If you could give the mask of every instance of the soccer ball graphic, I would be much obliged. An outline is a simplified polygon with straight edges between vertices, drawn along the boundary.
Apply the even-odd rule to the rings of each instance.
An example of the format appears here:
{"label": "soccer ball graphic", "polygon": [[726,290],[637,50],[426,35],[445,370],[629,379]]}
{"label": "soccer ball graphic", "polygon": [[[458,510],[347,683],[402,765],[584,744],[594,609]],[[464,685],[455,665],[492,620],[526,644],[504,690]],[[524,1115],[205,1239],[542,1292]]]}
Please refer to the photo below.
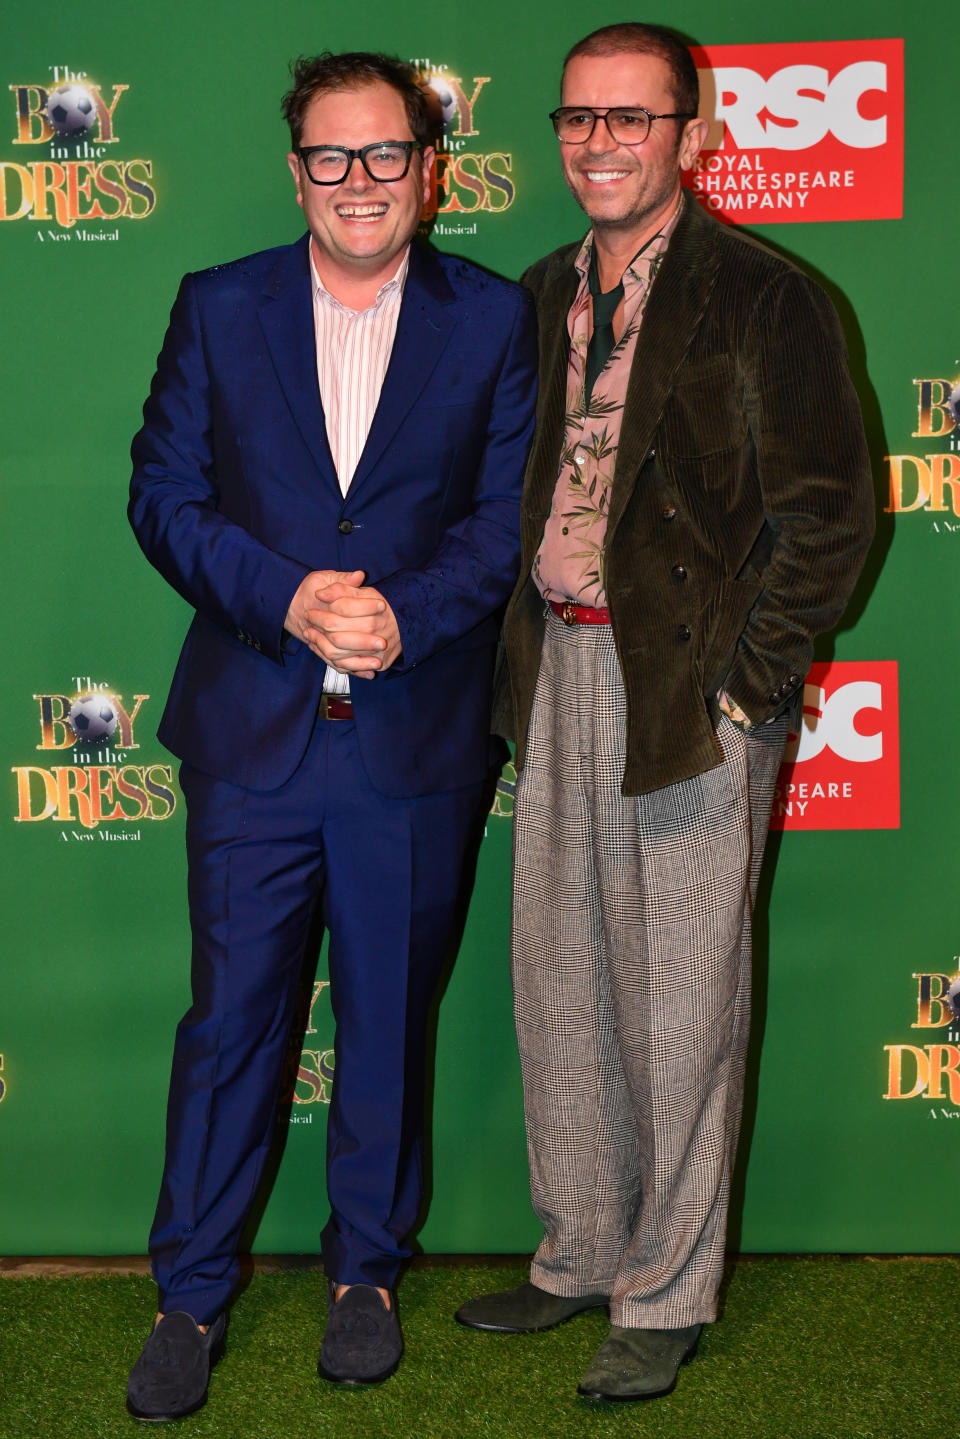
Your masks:
{"label": "soccer ball graphic", "polygon": [[79,695],[72,705],[68,713],[67,720],[78,741],[94,742],[106,739],[113,735],[119,721],[115,704],[109,697],[102,694]]}
{"label": "soccer ball graphic", "polygon": [[82,135],[91,129],[97,118],[96,104],[90,92],[82,86],[75,84],[67,84],[59,87],[49,95],[46,106],[46,114],[50,123],[59,134],[66,136]]}
{"label": "soccer ball graphic", "polygon": [[431,78],[428,83],[430,87],[437,96],[441,106],[443,123],[445,129],[450,127],[457,114],[457,106],[456,99],[451,87],[446,78],[441,75]]}

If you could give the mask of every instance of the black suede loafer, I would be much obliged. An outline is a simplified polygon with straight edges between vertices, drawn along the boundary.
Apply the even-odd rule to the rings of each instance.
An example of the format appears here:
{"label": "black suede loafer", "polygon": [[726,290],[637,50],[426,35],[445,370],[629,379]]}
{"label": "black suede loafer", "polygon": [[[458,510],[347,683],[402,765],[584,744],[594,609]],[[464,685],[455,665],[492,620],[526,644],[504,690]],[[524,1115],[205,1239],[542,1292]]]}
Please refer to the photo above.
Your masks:
{"label": "black suede loafer", "polygon": [[582,1312],[609,1304],[608,1296],[600,1294],[571,1297],[563,1297],[552,1294],[529,1282],[515,1288],[479,1297],[464,1304],[454,1315],[455,1320],[462,1325],[484,1331],[503,1333],[533,1333],[550,1329]]}
{"label": "black suede loafer", "polygon": [[686,1328],[662,1330],[611,1327],[609,1336],[599,1347],[578,1389],[579,1394],[591,1400],[621,1402],[652,1399],[669,1394],[675,1386],[679,1367],[694,1357],[703,1325],[697,1324]]}
{"label": "black suede loafer", "polygon": [[391,1294],[391,1305],[388,1309],[376,1287],[362,1284],[352,1285],[335,1301],[335,1286],[331,1281],[328,1285],[328,1317],[318,1364],[318,1375],[332,1383],[349,1386],[374,1384],[389,1378],[398,1366],[404,1347],[394,1298]]}
{"label": "black suede loafer", "polygon": [[165,1422],[176,1420],[191,1414],[202,1407],[206,1400],[210,1371],[222,1353],[226,1319],[221,1313],[204,1334],[192,1316],[182,1311],[166,1313],[153,1329],[129,1375],[127,1390],[127,1409],[134,1418],[144,1421]]}

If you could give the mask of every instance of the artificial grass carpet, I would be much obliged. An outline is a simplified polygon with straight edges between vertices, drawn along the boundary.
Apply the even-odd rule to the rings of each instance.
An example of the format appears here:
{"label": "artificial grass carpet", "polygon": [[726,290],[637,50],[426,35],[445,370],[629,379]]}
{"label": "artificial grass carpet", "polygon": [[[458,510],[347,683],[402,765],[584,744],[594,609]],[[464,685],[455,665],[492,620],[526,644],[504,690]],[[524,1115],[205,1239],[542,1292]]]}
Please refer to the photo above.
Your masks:
{"label": "artificial grass carpet", "polygon": [[733,1267],[721,1322],[705,1330],[697,1359],[682,1369],[673,1395],[646,1403],[596,1406],[575,1395],[579,1377],[608,1328],[604,1311],[589,1312],[544,1335],[500,1336],[464,1330],[451,1319],[460,1302],[477,1293],[520,1283],[527,1275],[524,1264],[414,1266],[399,1286],[399,1307],[407,1348],[398,1373],[383,1385],[365,1390],[340,1390],[317,1379],[315,1369],[325,1305],[323,1277],[316,1271],[256,1275],[232,1310],[225,1357],[213,1373],[207,1407],[174,1426],[140,1426],[124,1411],[125,1377],[152,1322],[156,1292],[147,1278],[0,1279],[0,1439],[105,1439],[159,1431],[194,1439],[278,1439],[494,1436],[598,1436],[635,1434],[692,1439],[901,1439],[928,1434],[950,1439],[960,1433],[952,1364],[960,1315],[960,1260],[809,1258],[740,1260]]}

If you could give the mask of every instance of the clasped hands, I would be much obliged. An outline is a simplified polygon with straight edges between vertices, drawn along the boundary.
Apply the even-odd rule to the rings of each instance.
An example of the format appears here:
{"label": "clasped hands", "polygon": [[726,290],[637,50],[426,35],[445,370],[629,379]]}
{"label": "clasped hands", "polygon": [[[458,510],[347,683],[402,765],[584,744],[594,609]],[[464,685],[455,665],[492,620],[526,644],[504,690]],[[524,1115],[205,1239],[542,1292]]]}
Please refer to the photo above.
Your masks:
{"label": "clasped hands", "polygon": [[316,656],[340,672],[356,678],[371,679],[391,666],[401,653],[401,641],[396,618],[390,605],[376,589],[365,585],[363,571],[346,572],[319,570],[306,575],[290,604],[285,623],[286,631],[308,646]]}

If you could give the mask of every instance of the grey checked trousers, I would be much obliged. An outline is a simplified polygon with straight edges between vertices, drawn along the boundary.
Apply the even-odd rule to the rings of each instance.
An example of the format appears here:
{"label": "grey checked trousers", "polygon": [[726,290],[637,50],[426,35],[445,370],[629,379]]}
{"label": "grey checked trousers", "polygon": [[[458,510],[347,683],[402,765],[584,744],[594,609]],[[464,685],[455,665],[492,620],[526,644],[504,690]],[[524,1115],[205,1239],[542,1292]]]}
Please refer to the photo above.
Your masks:
{"label": "grey checked trousers", "polygon": [[731,1173],[739,1129],[750,1002],[751,916],[776,777],[788,726],[785,717],[745,734],[723,717],[718,734],[725,761],[704,774],[639,797],[622,797],[626,710],[618,660],[609,626],[568,627],[549,613],[526,756],[515,800],[512,967],[534,1207],[545,1230],[530,1272],[534,1284],[561,1296],[610,1293],[612,1323],[626,1327],[673,1328],[714,1320],[723,1260]]}

